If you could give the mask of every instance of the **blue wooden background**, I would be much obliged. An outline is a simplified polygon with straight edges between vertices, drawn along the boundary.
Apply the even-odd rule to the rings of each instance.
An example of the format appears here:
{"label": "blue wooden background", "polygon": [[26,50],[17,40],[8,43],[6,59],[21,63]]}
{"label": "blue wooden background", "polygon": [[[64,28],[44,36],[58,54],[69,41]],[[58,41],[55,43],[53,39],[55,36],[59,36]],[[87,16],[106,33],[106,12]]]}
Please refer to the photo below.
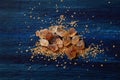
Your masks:
{"label": "blue wooden background", "polygon": [[[120,80],[120,0],[64,0],[61,2],[62,0],[1,0],[0,3],[0,80],[90,80]],[[105,49],[105,50],[104,54],[100,54],[96,57],[94,58],[90,57],[87,59],[80,58],[77,60],[70,61],[65,58],[61,60],[62,59],[58,59],[58,62],[53,61],[49,61],[42,59],[45,57],[38,59],[37,60],[36,57],[34,62],[29,61],[30,55],[31,57],[31,52],[26,50],[30,50],[38,39],[34,36],[35,31],[39,29],[42,27],[44,28],[50,26],[50,22],[52,19],[54,23],[57,18],[62,14],[65,15],[68,22],[72,20],[79,20],[77,30],[80,32],[84,30],[86,25],[90,26],[89,27],[90,33],[88,33],[84,34],[85,39],[87,47],[90,43],[100,44],[101,39],[103,41],[104,45],[101,47]],[[68,63],[65,65],[59,65],[57,68],[56,65],[57,63],[63,64],[64,62],[65,61]],[[59,11],[57,13],[56,11],[56,7],[58,6],[57,10]],[[75,18],[71,18],[71,15],[75,16],[73,17]],[[77,65],[73,65],[76,61]],[[66,66],[66,69],[63,69],[64,66]]]}

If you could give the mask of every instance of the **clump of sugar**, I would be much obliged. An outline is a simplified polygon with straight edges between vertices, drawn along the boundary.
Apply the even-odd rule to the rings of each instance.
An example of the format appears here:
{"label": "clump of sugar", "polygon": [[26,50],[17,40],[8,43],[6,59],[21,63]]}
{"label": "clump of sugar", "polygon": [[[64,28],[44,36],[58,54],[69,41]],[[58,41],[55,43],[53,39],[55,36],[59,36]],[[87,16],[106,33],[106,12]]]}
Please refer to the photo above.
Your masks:
{"label": "clump of sugar", "polygon": [[[72,27],[73,28],[66,28],[66,26],[62,25],[61,22],[65,19],[64,15],[61,15],[60,17],[60,21],[58,25],[53,25],[48,28],[47,30],[47,28],[35,31],[37,32],[35,33],[38,38],[39,36],[39,40],[40,41],[36,42],[36,47],[32,49],[33,53],[33,57],[35,55],[41,54],[42,55],[48,56],[53,58],[57,58],[57,57],[66,55],[68,58],[68,59],[72,60],[73,59],[81,56],[84,57],[85,55],[89,55],[87,54],[92,50],[94,49],[90,47],[87,48],[85,45],[85,41],[83,39],[78,33],[76,29]],[[76,22],[73,23],[76,24]],[[94,55],[93,53],[92,55]]]}

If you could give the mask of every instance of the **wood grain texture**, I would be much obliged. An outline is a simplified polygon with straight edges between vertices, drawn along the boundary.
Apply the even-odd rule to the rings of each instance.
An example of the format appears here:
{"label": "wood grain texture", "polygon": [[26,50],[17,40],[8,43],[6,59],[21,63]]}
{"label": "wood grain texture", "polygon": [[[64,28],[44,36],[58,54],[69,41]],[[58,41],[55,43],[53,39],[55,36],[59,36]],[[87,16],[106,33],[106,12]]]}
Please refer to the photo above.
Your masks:
{"label": "wood grain texture", "polygon": [[[120,46],[120,10],[119,12],[120,5],[120,1],[118,0],[111,1],[110,5],[109,2],[105,0],[100,1],[96,0],[64,0],[62,4],[59,0],[6,0],[1,0],[0,3],[0,80],[14,80],[12,79],[19,80],[77,80],[81,79],[86,80],[90,79],[93,80],[120,80],[120,70],[119,72],[120,64],[120,50],[119,52]],[[39,59],[35,59],[35,62],[28,61],[31,55],[31,52],[26,52],[27,49],[28,51],[30,46],[30,48],[34,47],[35,43],[35,42],[39,39],[34,36],[36,30],[40,29],[40,27],[41,27],[45,28],[50,26],[50,22],[49,18],[52,18],[53,22],[62,14],[66,15],[67,21],[75,20],[79,20],[78,26],[80,26],[76,28],[80,34],[84,29],[85,25],[88,25],[91,32],[91,33],[83,35],[86,37],[85,41],[87,47],[90,43],[94,43],[97,44],[102,40],[104,44],[103,47],[105,50],[104,54],[100,54],[95,58],[91,58],[85,59],[79,58],[75,67],[74,62],[75,61],[69,61],[65,56],[64,60],[69,63],[70,62],[73,64],[66,64],[67,68],[63,70],[63,67],[56,67],[56,62],[53,61],[49,62],[47,60]],[[35,19],[30,19],[30,15],[29,13],[32,7],[36,7],[33,11],[32,16],[35,16]],[[56,13],[56,9],[55,8],[56,4],[60,7],[58,13]],[[69,10],[66,14],[65,12],[67,9],[63,7],[66,6],[71,8]],[[42,19],[47,21],[44,24],[41,20]],[[62,64],[63,60],[59,59],[57,60],[61,62]],[[74,18],[69,17],[74,14]],[[40,18],[40,20],[37,19],[38,15]],[[91,61],[87,63],[86,63],[89,59]],[[99,65],[103,64],[104,66],[102,67]],[[113,45],[115,45],[115,48],[113,48]],[[48,16],[43,16],[46,14]],[[75,16],[74,12],[76,12]],[[91,66],[94,65],[94,67]]]}

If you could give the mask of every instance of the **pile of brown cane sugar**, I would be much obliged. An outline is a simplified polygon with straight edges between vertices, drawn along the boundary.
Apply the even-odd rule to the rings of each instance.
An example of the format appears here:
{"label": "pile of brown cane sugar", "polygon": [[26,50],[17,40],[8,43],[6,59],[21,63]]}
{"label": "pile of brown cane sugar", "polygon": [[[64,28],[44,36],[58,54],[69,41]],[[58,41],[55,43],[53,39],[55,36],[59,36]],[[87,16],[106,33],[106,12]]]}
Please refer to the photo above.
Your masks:
{"label": "pile of brown cane sugar", "polygon": [[33,55],[37,55],[39,54],[51,57],[57,58],[57,57],[66,55],[70,60],[76,58],[80,56],[83,56],[87,54],[85,53],[88,53],[90,49],[91,48],[86,48],[85,45],[85,43],[83,39],[79,34],[78,36],[77,30],[76,32],[75,28],[72,28],[66,29],[65,26],[61,25],[54,25],[56,26],[51,26],[47,29],[37,30],[36,32],[36,36],[39,37],[39,41],[37,43],[36,41],[36,46],[33,50]]}

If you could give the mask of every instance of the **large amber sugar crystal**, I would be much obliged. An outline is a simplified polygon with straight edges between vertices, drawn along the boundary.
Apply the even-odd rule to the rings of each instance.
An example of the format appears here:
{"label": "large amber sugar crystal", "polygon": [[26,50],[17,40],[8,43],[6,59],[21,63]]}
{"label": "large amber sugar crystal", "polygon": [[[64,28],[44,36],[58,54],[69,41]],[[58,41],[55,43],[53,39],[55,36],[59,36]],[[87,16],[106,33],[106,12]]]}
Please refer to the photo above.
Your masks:
{"label": "large amber sugar crystal", "polygon": [[49,31],[46,33],[46,35],[45,39],[49,41],[54,37],[53,33]]}
{"label": "large amber sugar crystal", "polygon": [[58,48],[57,44],[50,44],[48,47],[50,50],[54,52],[58,50]]}
{"label": "large amber sugar crystal", "polygon": [[76,35],[77,33],[77,32],[74,28],[70,28],[68,32],[69,32],[70,35],[68,36],[72,37]]}
{"label": "large amber sugar crystal", "polygon": [[79,48],[80,49],[85,49],[85,42],[82,40],[80,40],[77,44],[77,45]]}
{"label": "large amber sugar crystal", "polygon": [[67,37],[63,37],[63,42],[64,46],[67,46],[71,44],[71,40],[70,37],[66,36]]}
{"label": "large amber sugar crystal", "polygon": [[73,36],[72,39],[72,41],[71,41],[73,45],[79,44],[78,43],[80,39],[81,38],[77,35],[78,36]]}
{"label": "large amber sugar crystal", "polygon": [[56,39],[56,43],[60,49],[61,48],[63,47],[63,41],[59,38]]}
{"label": "large amber sugar crystal", "polygon": [[48,40],[44,39],[40,39],[40,45],[43,46],[48,46],[49,44]]}
{"label": "large amber sugar crystal", "polygon": [[72,46],[65,48],[65,52],[69,59],[73,59],[76,58],[77,52],[77,48],[74,47],[76,46]]}

